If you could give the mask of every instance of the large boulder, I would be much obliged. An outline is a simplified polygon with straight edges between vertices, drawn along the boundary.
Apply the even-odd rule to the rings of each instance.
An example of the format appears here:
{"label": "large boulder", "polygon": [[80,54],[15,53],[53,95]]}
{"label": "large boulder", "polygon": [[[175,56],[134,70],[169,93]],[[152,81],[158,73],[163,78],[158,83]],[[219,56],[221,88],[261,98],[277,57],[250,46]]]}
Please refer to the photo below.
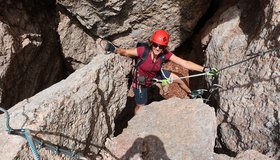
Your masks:
{"label": "large boulder", "polygon": [[[256,150],[264,154],[278,158],[280,157],[279,146],[279,137],[280,133],[279,126],[280,119],[279,112],[280,97],[279,93],[280,67],[279,51],[274,49],[279,47],[279,12],[280,4],[276,1],[261,1],[255,0],[254,3],[246,1],[241,1],[234,5],[224,9],[222,13],[214,17],[211,22],[216,22],[207,26],[203,33],[201,42],[206,47],[207,64],[222,69],[217,82],[223,87],[220,91],[217,100],[220,106],[217,106],[218,128],[219,141],[221,146],[235,154],[245,150],[252,149]],[[251,53],[260,53],[271,50],[271,52],[247,61],[243,63],[224,69],[226,67],[249,58]]]}
{"label": "large boulder", "polygon": [[1,54],[0,59],[0,104],[8,109],[18,102],[35,94],[66,77],[78,69],[89,63],[93,57],[97,55],[97,49],[96,40],[99,38],[105,38],[114,41],[117,45],[125,47],[135,47],[137,41],[147,41],[154,30],[159,28],[166,29],[171,35],[170,49],[173,49],[181,44],[187,38],[191,35],[198,21],[207,10],[211,0],[184,1],[182,0],[174,2],[166,0],[148,1],[144,0],[138,1],[128,1],[124,0],[116,1],[95,1],[91,2],[86,0],[77,1],[63,0],[38,1],[34,0],[27,1],[16,0],[12,1],[1,1],[0,8],[1,12],[0,19],[0,50]]}
{"label": "large boulder", "polygon": [[[129,72],[127,65],[131,65],[120,57],[113,55],[107,56],[101,55],[96,57],[86,66],[72,74],[66,79],[37,94],[30,98],[24,100],[13,107],[9,110],[10,116],[11,127],[16,129],[21,128],[26,128],[30,129],[32,135],[42,139],[46,142],[49,142],[59,147],[64,147],[81,152],[87,157],[91,159],[103,148],[106,138],[111,137],[114,132],[114,119],[121,111],[125,107],[127,95],[127,79],[123,75]],[[0,140],[1,146],[0,148],[1,158],[8,160],[17,158],[20,159],[32,159],[32,154],[28,147],[26,140],[23,137],[10,135],[5,131],[5,115],[0,115]],[[42,159],[53,159],[58,156],[42,148],[39,152]]]}
{"label": "large boulder", "polygon": [[243,152],[241,152],[235,157],[230,157],[226,155],[220,154],[215,154],[214,156],[214,160],[276,160],[273,158],[269,158],[271,157],[262,154],[257,151],[253,150],[247,150]]}
{"label": "large boulder", "polygon": [[160,159],[167,160],[171,159],[186,160],[204,159],[204,160],[213,158],[213,152],[216,134],[216,119],[214,109],[202,102],[202,99],[193,100],[187,99],[171,98],[171,99],[153,103],[147,106],[144,106],[135,117],[129,121],[128,127],[124,130],[122,134],[107,141],[106,145],[107,149],[103,150],[103,154],[104,159],[121,159],[125,160],[130,159],[153,159],[155,160]]}
{"label": "large boulder", "polygon": [[190,36],[199,20],[209,7],[211,0],[196,0],[198,1],[184,0],[175,1],[163,0],[150,1],[144,0],[137,0],[101,1],[96,1],[92,2],[85,0],[78,1],[64,0],[58,0],[57,3],[63,10],[68,12],[71,17],[72,22],[81,24],[84,30],[87,30],[92,37],[97,37],[108,38],[117,44],[126,47],[136,46],[137,41],[147,41],[155,29],[166,29],[171,35],[170,47],[173,49]]}

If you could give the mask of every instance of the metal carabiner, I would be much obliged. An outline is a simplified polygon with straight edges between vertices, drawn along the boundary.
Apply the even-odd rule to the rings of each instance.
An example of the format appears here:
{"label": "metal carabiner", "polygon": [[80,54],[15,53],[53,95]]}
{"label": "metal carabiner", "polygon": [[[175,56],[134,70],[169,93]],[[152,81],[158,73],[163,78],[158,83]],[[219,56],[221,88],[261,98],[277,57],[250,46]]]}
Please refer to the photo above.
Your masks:
{"label": "metal carabiner", "polygon": [[153,78],[152,81],[154,83],[160,83],[161,85],[165,85],[170,84],[170,79],[168,78],[169,79],[158,80],[157,78]]}
{"label": "metal carabiner", "polygon": [[195,99],[198,98],[202,98],[202,96],[204,93],[205,92],[209,90],[203,89],[196,89],[198,90],[193,90],[191,93],[191,97]]}
{"label": "metal carabiner", "polygon": [[152,83],[160,83],[158,79],[157,78],[153,78],[151,79]]}

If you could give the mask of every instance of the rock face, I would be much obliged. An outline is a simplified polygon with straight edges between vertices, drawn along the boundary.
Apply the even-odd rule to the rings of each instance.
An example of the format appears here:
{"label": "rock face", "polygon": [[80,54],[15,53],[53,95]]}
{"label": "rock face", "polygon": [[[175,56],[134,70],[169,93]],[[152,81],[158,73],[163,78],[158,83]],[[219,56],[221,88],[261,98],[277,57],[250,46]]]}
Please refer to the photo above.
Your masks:
{"label": "rock face", "polygon": [[[116,158],[125,160],[138,158],[139,159],[157,159],[170,160],[174,159],[183,160],[187,159],[191,160],[198,159],[213,159],[213,151],[216,134],[216,121],[214,109],[203,103],[201,99],[195,100],[172,98],[171,99],[153,103],[144,107],[137,114],[129,123],[128,127],[124,129],[123,133],[107,142],[106,147],[110,152],[105,150],[104,153],[107,153],[107,158],[113,155],[112,159]],[[203,152],[200,151],[203,147]]]}
{"label": "rock face", "polygon": [[170,48],[174,49],[176,47],[190,35],[200,17],[204,14],[208,7],[210,0],[184,1],[181,0],[176,2],[167,0],[161,1],[148,1],[144,0],[138,1],[97,1],[91,2],[84,0],[76,2],[75,1],[63,0],[38,1],[34,0],[26,1],[14,0],[16,1],[1,1],[0,8],[0,38],[4,40],[0,42],[0,71],[1,75],[0,92],[0,104],[6,108],[9,108],[18,102],[33,95],[42,90],[61,80],[78,69],[89,63],[93,57],[97,55],[97,50],[96,41],[99,37],[113,40],[118,45],[125,47],[135,47],[137,41],[147,41],[154,30],[160,28],[168,30],[171,34]]}
{"label": "rock face", "polygon": [[[181,0],[177,1],[163,0],[132,0],[104,1],[99,0],[91,1],[53,0],[45,1],[30,0],[26,1],[16,0],[0,0],[0,101],[1,107],[10,108],[12,122],[11,126],[17,128],[24,127],[32,129],[32,133],[37,135],[58,145],[80,150],[90,159],[95,159],[101,150],[109,158],[104,149],[106,138],[111,137],[114,131],[114,120],[125,106],[128,86],[126,76],[131,68],[130,59],[112,55],[104,57],[98,48],[98,38],[105,38],[122,47],[130,47],[135,46],[137,41],[146,41],[154,30],[159,28],[165,29],[171,34],[170,49],[172,50],[188,39],[194,38],[193,52],[201,56],[192,56],[197,58],[205,55],[205,60],[199,59],[199,62],[221,69],[229,65],[246,59],[251,52],[265,51],[279,47],[279,26],[280,18],[279,14],[280,6],[279,1],[267,0],[240,1],[228,0],[221,1],[213,0]],[[238,65],[221,71],[217,81],[223,87],[215,97],[216,103],[215,109],[218,120],[216,148],[227,151],[230,156],[234,156],[238,159],[258,159],[280,158],[279,126],[280,122],[279,108],[280,100],[279,90],[280,72],[279,50],[273,52]],[[4,118],[1,114],[0,151],[5,159],[31,159],[31,152],[27,147],[26,142],[22,137],[10,136],[4,132]],[[165,141],[170,133],[159,134],[152,132],[150,135],[142,134],[135,139],[131,138],[127,142],[145,145],[139,148],[143,157],[148,156],[152,153],[159,154],[151,149],[147,151],[147,146],[153,148],[154,143],[167,153],[162,158],[169,159],[182,155],[170,154],[172,144]],[[198,33],[197,24],[211,4],[218,4],[218,10],[205,25],[198,35],[191,35]],[[61,156],[56,157],[41,149],[40,154],[46,159],[67,159]],[[127,155],[123,152],[130,147],[126,144],[121,152],[113,152],[120,157]],[[179,152],[195,158],[197,151],[191,149],[193,153]],[[227,156],[214,154],[215,158],[234,159]],[[209,150],[207,145],[205,153],[197,156],[213,155]],[[184,139],[183,135],[172,130],[171,133],[180,136]],[[190,145],[182,141],[182,145],[186,148]],[[130,124],[131,130],[139,131]],[[112,151],[115,142],[111,140]],[[120,134],[115,140],[122,139]],[[165,101],[167,105],[173,102]],[[123,134],[128,134],[129,128]],[[131,121],[136,123],[140,119]],[[196,141],[199,145],[203,142]],[[207,136],[201,133],[201,137]],[[161,130],[167,129],[162,126]],[[193,133],[187,130],[184,132]]]}
{"label": "rock face", "polygon": [[126,47],[136,46],[136,41],[145,41],[148,39],[155,29],[162,28],[167,30],[172,34],[171,38],[170,47],[174,49],[177,46],[186,38],[190,36],[199,19],[206,11],[211,1],[209,0],[199,0],[195,1],[187,0],[172,1],[168,0],[160,0],[152,1],[143,0],[133,1],[129,0],[111,1],[100,1],[90,2],[85,0],[77,1],[77,2],[69,0],[58,0],[58,4],[69,12],[83,26],[94,36],[108,38],[112,40],[118,45]]}
{"label": "rock face", "polygon": [[57,82],[63,78],[63,64],[62,66],[63,59],[58,38],[58,35],[56,31],[55,8],[53,4],[41,3],[31,0],[28,4],[18,0],[14,1],[3,1],[0,5],[0,53],[0,104],[5,108],[9,108],[18,102],[26,98],[27,98]]}
{"label": "rock face", "polygon": [[236,157],[236,158],[225,156],[227,155],[216,154],[214,155],[214,159],[217,160],[275,160],[274,158],[270,158],[267,156],[263,155],[257,151],[253,150],[248,150],[244,152],[240,152]]}
{"label": "rock face", "polygon": [[[34,96],[19,103],[9,110],[11,117],[11,127],[16,129],[21,128],[27,128],[31,130],[32,134],[54,144],[59,147],[66,147],[70,149],[81,151],[92,160],[105,143],[106,138],[112,136],[114,129],[114,118],[125,106],[127,94],[127,80],[123,75],[129,72],[127,65],[131,65],[127,62],[123,62],[120,57],[112,55],[108,56],[100,55],[93,59],[91,63],[74,73],[66,79],[39,93]],[[32,159],[32,154],[28,147],[24,138],[19,136],[8,135],[5,131],[5,118],[1,114],[0,133],[0,138],[1,146],[0,148],[1,158],[9,160],[14,158],[23,159]],[[51,152],[41,149],[39,153],[42,159],[53,159],[57,156]]]}
{"label": "rock face", "polygon": [[59,22],[57,30],[59,34],[59,38],[61,43],[62,51],[64,55],[65,59],[65,64],[67,69],[70,73],[84,66],[89,63],[92,58],[92,57],[96,56],[98,52],[96,52],[97,47],[96,44],[96,39],[83,30],[83,27],[78,23],[74,23],[72,22],[73,20],[69,18],[65,12],[66,11],[61,8],[63,7],[58,7],[60,8],[59,17],[60,22]]}
{"label": "rock face", "polygon": [[[221,72],[218,81],[223,87],[220,91],[217,100],[220,104],[217,107],[217,115],[219,123],[218,132],[220,143],[223,147],[234,153],[249,149],[253,149],[273,157],[280,158],[279,146],[279,138],[280,132],[279,128],[280,120],[279,112],[280,96],[279,92],[280,72],[280,67],[279,50],[277,50],[233,67],[227,68]],[[229,7],[213,18],[210,22],[215,22],[205,28],[202,34],[202,44],[206,46],[207,64],[223,69],[222,68],[243,60],[249,58],[248,54],[279,48],[279,23],[280,17],[279,10],[280,4],[276,1],[254,1],[254,3],[245,1],[241,1],[236,4]]]}

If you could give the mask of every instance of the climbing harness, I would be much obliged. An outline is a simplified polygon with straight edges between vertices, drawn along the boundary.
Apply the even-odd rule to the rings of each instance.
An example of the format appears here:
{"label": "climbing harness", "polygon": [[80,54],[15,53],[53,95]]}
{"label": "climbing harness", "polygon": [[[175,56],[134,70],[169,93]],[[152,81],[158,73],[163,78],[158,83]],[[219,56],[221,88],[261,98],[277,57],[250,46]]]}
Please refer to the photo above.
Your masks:
{"label": "climbing harness", "polygon": [[[154,78],[155,79],[149,79],[145,76],[141,75],[140,76],[138,72],[138,68],[141,64],[145,63],[144,62],[147,58],[151,49],[148,43],[144,42],[138,42],[137,45],[137,47],[144,47],[144,51],[141,57],[136,59],[135,60],[135,65],[133,65],[132,74],[133,80],[139,88],[139,85],[141,85],[145,86],[147,81],[151,81],[153,83],[151,84],[158,83],[162,83],[162,85],[166,84],[166,81],[160,81]],[[164,78],[168,79],[167,78],[164,73],[162,69],[162,67],[165,62],[165,56],[164,54],[160,54],[158,60],[159,58],[160,64],[161,72],[164,77]],[[152,71],[155,66],[156,62],[150,70],[150,72]]]}
{"label": "climbing harness", "polygon": [[11,128],[9,123],[10,121],[10,117],[8,111],[1,107],[0,106],[0,111],[4,112],[6,117],[6,130],[8,133],[9,134],[14,135],[18,135],[24,137],[27,141],[34,156],[34,159],[37,160],[41,160],[36,147],[37,145],[39,150],[40,149],[44,147],[52,151],[56,154],[61,153],[65,155],[69,156],[72,158],[81,160],[86,159],[88,159],[83,156],[84,155],[73,150],[70,150],[59,147],[54,145],[50,143],[45,142],[41,139],[31,135],[30,130],[28,129],[15,129]]}

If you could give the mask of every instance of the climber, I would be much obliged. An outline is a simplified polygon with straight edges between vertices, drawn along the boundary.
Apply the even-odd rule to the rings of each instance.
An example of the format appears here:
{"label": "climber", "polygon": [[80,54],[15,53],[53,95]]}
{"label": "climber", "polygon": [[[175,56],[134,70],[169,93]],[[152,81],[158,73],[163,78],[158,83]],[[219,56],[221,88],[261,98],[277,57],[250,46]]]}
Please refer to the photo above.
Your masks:
{"label": "climber", "polygon": [[139,60],[136,65],[136,70],[134,73],[133,83],[132,85],[136,103],[135,112],[148,102],[148,89],[152,84],[153,79],[159,80],[168,78],[175,79],[173,82],[178,83],[181,88],[189,95],[191,91],[188,86],[184,82],[184,81],[175,74],[170,71],[161,69],[163,61],[169,60],[187,69],[200,72],[211,73],[211,75],[215,75],[218,71],[214,68],[208,67],[204,67],[187,60],[180,58],[168,50],[169,34],[164,30],[156,30],[151,37],[147,45],[141,45],[135,48],[126,49],[117,47],[111,43],[108,42],[105,47],[105,50],[111,52],[119,54],[123,56],[132,57],[138,57]]}

